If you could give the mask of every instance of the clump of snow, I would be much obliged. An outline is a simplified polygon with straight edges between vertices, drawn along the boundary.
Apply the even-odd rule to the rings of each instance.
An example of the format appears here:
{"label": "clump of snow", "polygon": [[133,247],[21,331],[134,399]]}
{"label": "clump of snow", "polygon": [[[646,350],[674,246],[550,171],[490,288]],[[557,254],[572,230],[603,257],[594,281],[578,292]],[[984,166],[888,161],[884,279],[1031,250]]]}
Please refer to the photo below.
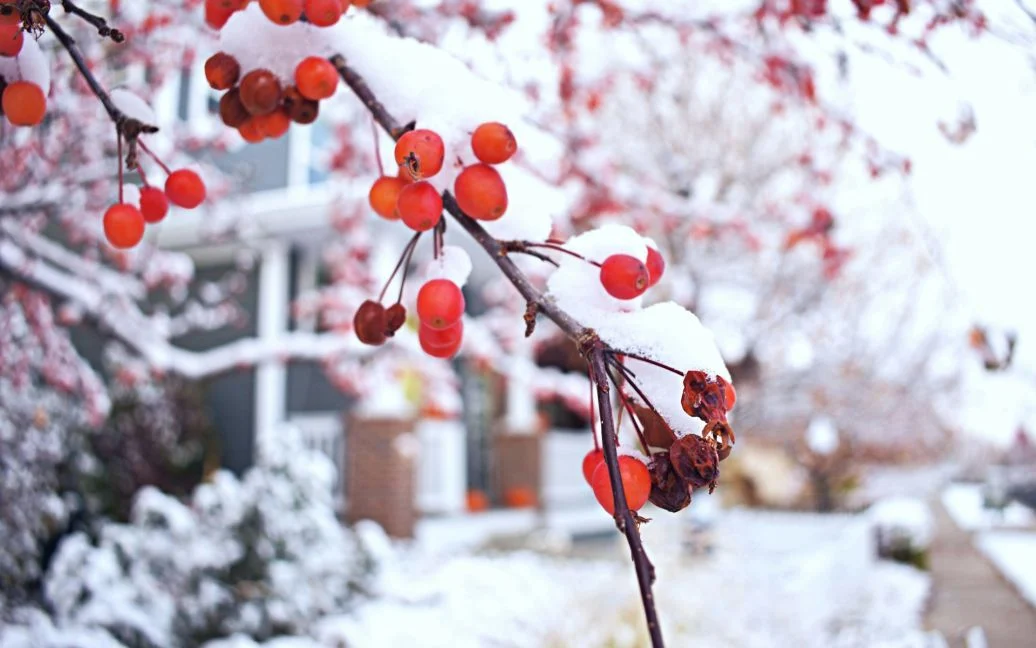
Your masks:
{"label": "clump of snow", "polygon": [[810,422],[806,432],[806,444],[811,451],[819,455],[829,455],[835,452],[839,445],[839,435],[838,430],[833,420],[828,417],[819,416],[813,418]]}
{"label": "clump of snow", "polygon": [[982,486],[971,484],[953,484],[944,491],[941,498],[944,506],[957,525],[964,530],[976,530],[998,528],[1036,527],[1036,515],[1031,509],[1017,502],[1010,502],[1002,509],[986,508],[984,501]]}
{"label": "clump of snow", "polygon": [[429,261],[425,273],[425,281],[438,278],[448,279],[461,288],[466,284],[472,270],[472,262],[470,257],[464,249],[454,245],[445,245],[437,258]]}
{"label": "clump of snow", "polygon": [[1036,606],[1036,533],[1020,531],[992,531],[979,534],[976,540],[976,546],[995,564],[998,569],[1032,605]]}
{"label": "clump of snow", "polygon": [[234,13],[219,32],[218,50],[233,56],[241,67],[242,76],[253,70],[266,69],[276,75],[284,85],[294,85],[296,65],[308,56],[328,57],[334,53],[335,31],[299,21],[287,26],[275,24],[265,16],[257,3],[251,3],[245,9]]}
{"label": "clump of snow", "polygon": [[898,546],[905,546],[915,551],[926,550],[929,546],[934,534],[934,521],[928,505],[921,499],[900,496],[884,498],[870,507],[868,514],[873,525],[881,533],[883,540]]}
{"label": "clump of snow", "polygon": [[114,105],[121,111],[130,118],[135,119],[145,124],[154,125],[158,124],[158,118],[149,104],[136,94],[124,88],[113,88],[110,93],[110,97]]}

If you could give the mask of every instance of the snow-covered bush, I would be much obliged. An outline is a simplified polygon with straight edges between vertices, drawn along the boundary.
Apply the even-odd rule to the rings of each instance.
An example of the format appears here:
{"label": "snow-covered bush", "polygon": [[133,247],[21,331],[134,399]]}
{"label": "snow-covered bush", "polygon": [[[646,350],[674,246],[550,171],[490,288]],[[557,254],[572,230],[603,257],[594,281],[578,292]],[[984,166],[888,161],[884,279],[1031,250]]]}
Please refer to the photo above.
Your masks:
{"label": "snow-covered bush", "polygon": [[899,496],[886,498],[875,503],[868,512],[878,545],[877,549],[879,556],[923,568],[928,564],[927,556],[933,534],[934,524],[931,513],[926,503],[921,499]]}
{"label": "snow-covered bush", "polygon": [[345,610],[362,589],[374,565],[363,548],[336,518],[330,493],[331,463],[320,455],[305,450],[297,437],[287,433],[276,438],[262,439],[258,464],[240,480],[223,471],[196,489],[188,505],[149,487],[139,492],[129,523],[104,525],[95,544],[82,533],[64,541],[45,582],[45,592],[58,624],[104,629],[127,645],[157,647],[196,645],[206,640],[241,633],[260,639],[303,632],[318,617]]}

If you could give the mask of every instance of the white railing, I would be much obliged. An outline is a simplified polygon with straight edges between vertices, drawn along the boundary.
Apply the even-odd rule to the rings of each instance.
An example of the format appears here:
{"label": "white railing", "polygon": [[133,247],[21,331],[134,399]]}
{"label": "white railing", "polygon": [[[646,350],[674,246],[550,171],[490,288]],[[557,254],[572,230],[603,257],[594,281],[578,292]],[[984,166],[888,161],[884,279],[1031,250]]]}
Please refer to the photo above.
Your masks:
{"label": "white railing", "polygon": [[335,478],[332,484],[332,492],[336,506],[341,507],[344,503],[343,487],[345,460],[345,437],[343,431],[342,414],[337,412],[315,414],[297,415],[289,417],[288,424],[296,427],[300,432],[304,446],[309,450],[319,452],[329,458],[335,464]]}

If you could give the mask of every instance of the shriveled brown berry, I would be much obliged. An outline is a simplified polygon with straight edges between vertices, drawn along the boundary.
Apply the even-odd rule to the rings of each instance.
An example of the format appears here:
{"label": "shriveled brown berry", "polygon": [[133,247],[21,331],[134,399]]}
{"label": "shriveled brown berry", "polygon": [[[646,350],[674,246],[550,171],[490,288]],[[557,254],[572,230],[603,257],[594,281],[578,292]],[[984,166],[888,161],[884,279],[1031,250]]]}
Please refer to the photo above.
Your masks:
{"label": "shriveled brown berry", "polygon": [[386,310],[386,327],[385,332],[387,336],[391,337],[406,323],[407,312],[405,307],[399,303],[395,303]]}
{"label": "shriveled brown berry", "polygon": [[312,123],[319,117],[319,106],[318,102],[307,99],[293,86],[286,88],[283,94],[283,108],[293,122],[305,125]]}
{"label": "shriveled brown berry", "polygon": [[385,343],[387,337],[385,333],[386,325],[386,310],[380,303],[370,300],[365,300],[355,314],[353,323],[355,332],[359,340],[365,344],[377,346]]}
{"label": "shriveled brown berry", "polygon": [[675,473],[697,489],[706,486],[713,488],[719,475],[719,459],[715,445],[697,435],[690,434],[676,440],[669,450],[669,457]]}
{"label": "shriveled brown berry", "polygon": [[210,87],[216,90],[227,90],[236,84],[240,76],[240,66],[237,60],[232,56],[223,52],[218,52],[207,59],[204,66],[204,72]]}
{"label": "shriveled brown berry", "polygon": [[239,128],[250,119],[251,115],[242,102],[240,98],[240,93],[238,88],[232,88],[220,98],[219,105],[219,112],[221,120],[229,127],[234,128]]}
{"label": "shriveled brown berry", "polygon": [[692,487],[674,471],[668,453],[661,453],[653,456],[651,462],[648,467],[652,483],[649,499],[653,504],[670,512],[677,512],[689,506],[692,500]]}
{"label": "shriveled brown berry", "polygon": [[246,74],[241,80],[239,91],[241,100],[246,109],[253,115],[263,115],[274,111],[280,103],[282,95],[282,87],[276,76],[268,70],[262,69],[257,69]]}

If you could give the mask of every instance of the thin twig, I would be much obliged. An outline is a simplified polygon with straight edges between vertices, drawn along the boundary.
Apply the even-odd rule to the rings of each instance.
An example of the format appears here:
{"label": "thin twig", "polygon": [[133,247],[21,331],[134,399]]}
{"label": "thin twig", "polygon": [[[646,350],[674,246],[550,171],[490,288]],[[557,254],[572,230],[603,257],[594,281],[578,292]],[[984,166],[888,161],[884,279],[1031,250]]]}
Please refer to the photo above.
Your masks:
{"label": "thin twig", "polygon": [[82,53],[77,46],[75,40],[48,14],[45,19],[48,27],[72,59],[75,65],[91,90],[101,102],[109,116],[123,135],[129,141],[133,141],[141,134],[154,133],[159,130],[156,126],[144,123],[127,115],[116,107],[109,94],[101,85],[96,77],[90,69]]}
{"label": "thin twig", "polygon": [[102,37],[107,37],[117,43],[121,43],[125,41],[125,36],[120,30],[110,27],[105,19],[99,16],[86,11],[79,7],[70,0],[61,0],[62,7],[66,12],[77,16],[93,26],[98,30],[98,34]]}

